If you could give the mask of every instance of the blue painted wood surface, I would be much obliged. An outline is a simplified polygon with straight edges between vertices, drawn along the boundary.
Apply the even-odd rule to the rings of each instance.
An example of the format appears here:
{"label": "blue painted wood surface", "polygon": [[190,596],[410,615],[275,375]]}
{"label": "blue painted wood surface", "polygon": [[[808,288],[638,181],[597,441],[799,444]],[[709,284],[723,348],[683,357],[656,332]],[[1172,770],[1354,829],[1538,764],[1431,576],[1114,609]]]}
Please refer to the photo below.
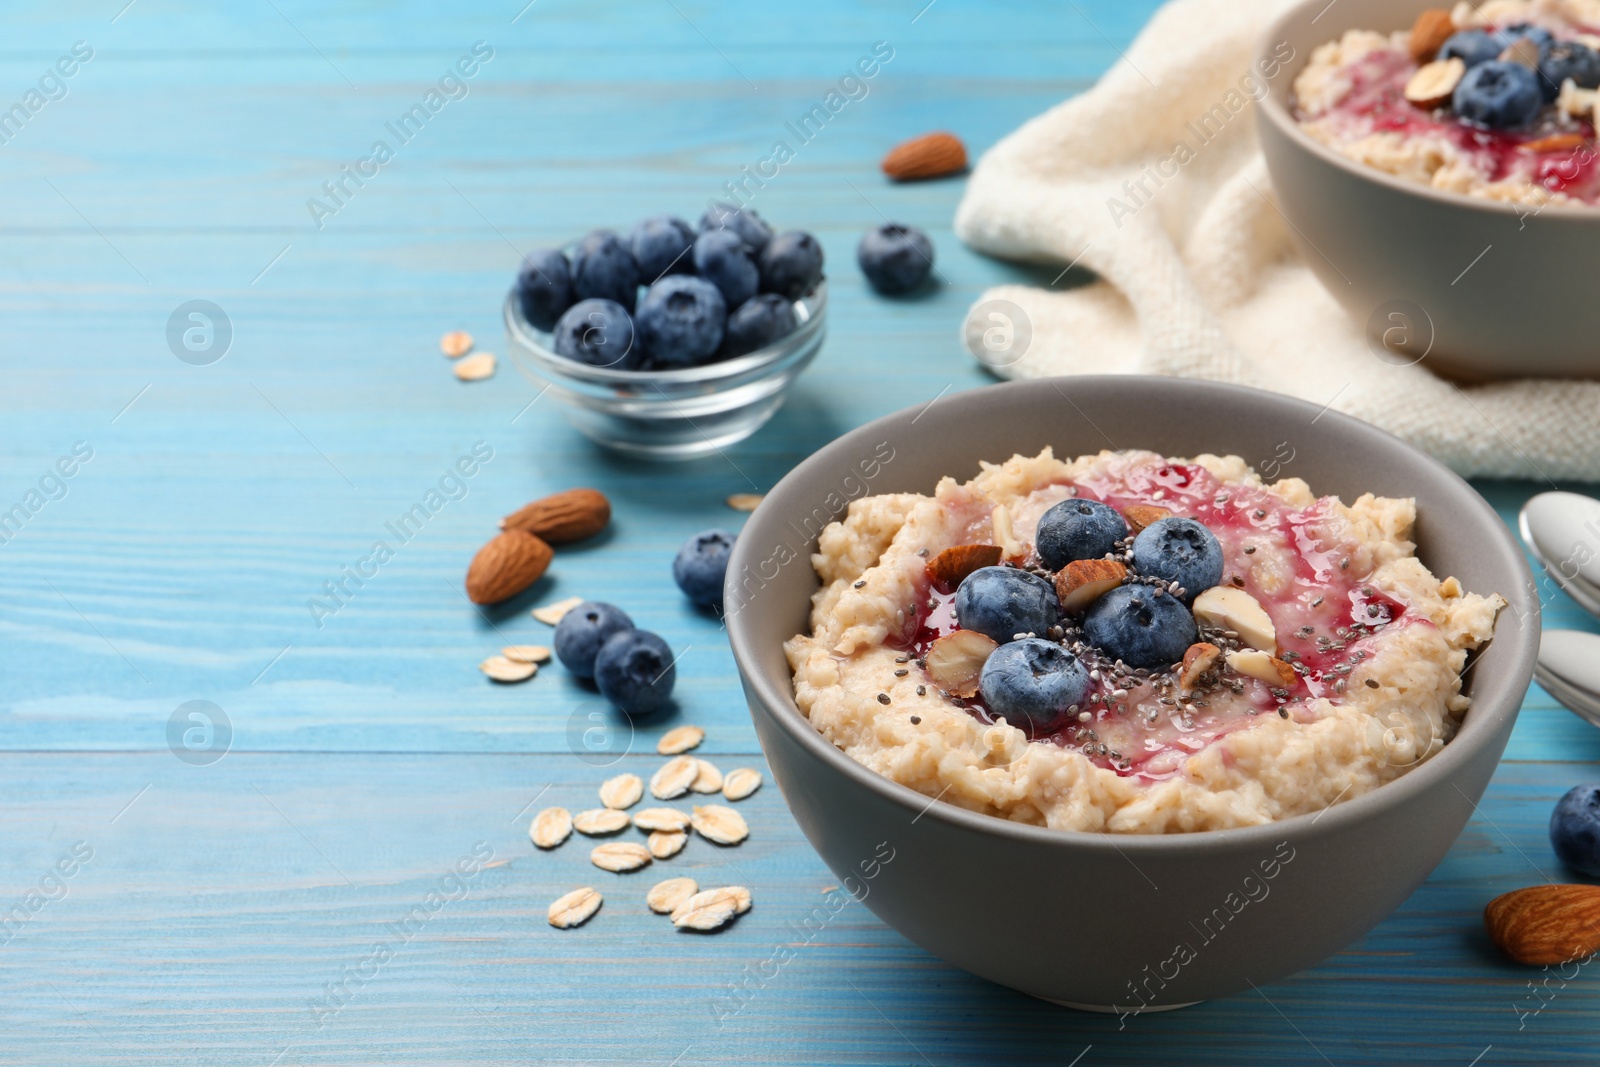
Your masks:
{"label": "blue painted wood surface", "polygon": [[[1494,893],[1561,874],[1544,838],[1550,803],[1600,763],[1600,737],[1534,689],[1483,808],[1427,885],[1367,938],[1312,970],[1221,1003],[1119,1023],[1034,1002],[946,967],[852,904],[815,932],[795,932],[833,882],[768,786],[744,804],[754,834],[736,851],[693,842],[679,859],[625,879],[593,871],[581,846],[535,856],[525,837],[530,803],[588,807],[603,769],[574,756],[570,735],[595,702],[555,668],[525,686],[492,687],[474,665],[502,644],[547,638],[526,607],[575,592],[619,601],[679,649],[680,718],[708,728],[704,753],[724,767],[762,765],[719,627],[683,606],[667,575],[672,550],[694,530],[739,522],[721,503],[729,493],[761,490],[834,434],[892,409],[986,381],[955,340],[964,307],[988,285],[1035,275],[967,253],[949,232],[959,181],[889,188],[875,170],[883,149],[911,133],[949,127],[977,152],[1114,64],[1152,3],[713,5],[705,2],[241,3],[85,2],[9,9],[0,61],[0,105],[20,99],[79,40],[94,53],[0,150],[4,391],[0,396],[0,509],[19,501],[79,441],[94,454],[0,549],[0,913],[26,910],[0,937],[0,1062],[24,1064],[675,1063],[1365,1063],[1544,1063],[1592,1060],[1597,977],[1553,978],[1503,963],[1483,939],[1477,913]],[[817,233],[829,257],[833,304],[828,345],[773,425],[722,457],[670,469],[619,462],[584,444],[507,364],[490,383],[459,385],[435,347],[442,331],[463,326],[499,352],[498,304],[520,250],[662,211],[695,214],[881,40],[895,57],[756,197],[769,220]],[[506,510],[575,483],[602,486],[616,502],[616,528],[597,544],[562,550],[551,577],[507,611],[476,613],[458,592],[464,564]],[[307,604],[479,440],[495,457],[335,615],[317,625]],[[886,214],[932,232],[945,286],[923,299],[890,303],[870,296],[851,263],[856,236]],[[305,206],[480,40],[494,57],[319,229]],[[752,886],[757,907],[719,937],[678,936],[642,907],[643,888],[665,869]],[[167,748],[168,717],[194,698],[216,702],[232,722],[231,752],[209,767],[180,763]],[[167,317],[192,298],[220,304],[235,335],[224,360],[191,367],[167,349]],[[605,887],[608,903],[589,927],[562,935],[543,923],[548,900],[585,881]],[[653,739],[672,722],[643,727],[618,765],[649,771]],[[1535,484],[1480,484],[1508,521]],[[1595,625],[1546,586],[1549,625]],[[447,899],[405,938],[392,925],[439,891]],[[759,969],[780,945],[797,951],[771,978]],[[456,883],[447,874],[475,854],[484,869]],[[1138,921],[1088,901],[1106,921]]]}

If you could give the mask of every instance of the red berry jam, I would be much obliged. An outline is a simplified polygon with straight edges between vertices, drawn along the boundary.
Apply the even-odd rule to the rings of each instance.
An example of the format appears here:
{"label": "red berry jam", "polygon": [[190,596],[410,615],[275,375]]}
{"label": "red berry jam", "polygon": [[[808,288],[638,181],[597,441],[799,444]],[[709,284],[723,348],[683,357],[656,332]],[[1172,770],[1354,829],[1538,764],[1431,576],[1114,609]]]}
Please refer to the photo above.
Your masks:
{"label": "red berry jam", "polygon": [[[1171,669],[1135,670],[1120,667],[1086,641],[1070,616],[1060,638],[1094,672],[1091,690],[1076,718],[1049,732],[1032,733],[1032,741],[1076,749],[1101,766],[1153,781],[1179,774],[1183,760],[1229,732],[1252,725],[1264,714],[1312,722],[1315,697],[1342,703],[1355,668],[1370,655],[1374,636],[1393,626],[1433,625],[1369,583],[1346,524],[1329,498],[1298,509],[1264,489],[1223,483],[1200,465],[1168,463],[1146,456],[1122,461],[1071,484],[1046,487],[1011,509],[1015,537],[1031,543],[1038,516],[1053,503],[1075,496],[1100,501],[1121,510],[1137,504],[1158,507],[1203,523],[1217,536],[1226,562],[1222,583],[1246,590],[1262,605],[1276,627],[1277,655],[1296,669],[1295,681],[1281,688],[1223,669],[1216,683],[1185,695]],[[927,582],[918,599],[918,609],[896,646],[921,660],[936,639],[957,629],[953,591]],[[981,722],[994,722],[980,696],[957,701]],[[1226,643],[1226,637],[1202,632],[1201,639]],[[1035,556],[1024,565],[1040,568]]]}

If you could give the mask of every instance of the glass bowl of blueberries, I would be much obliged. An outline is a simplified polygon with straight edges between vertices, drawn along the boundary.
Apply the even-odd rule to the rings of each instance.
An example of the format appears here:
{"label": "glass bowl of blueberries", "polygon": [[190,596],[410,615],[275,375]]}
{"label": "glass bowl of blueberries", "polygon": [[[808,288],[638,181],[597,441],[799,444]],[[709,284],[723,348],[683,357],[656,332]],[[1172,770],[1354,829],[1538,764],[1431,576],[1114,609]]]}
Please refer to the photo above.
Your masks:
{"label": "glass bowl of blueberries", "polygon": [[752,210],[714,202],[695,228],[673,215],[642,220],[627,236],[598,229],[564,250],[542,250],[527,256],[504,306],[509,351],[520,371],[563,403],[568,422],[593,441],[625,453],[668,459],[690,458],[719,450],[751,435],[781,407],[790,384],[818,353],[825,335],[827,294],[822,249],[815,237],[799,230],[776,233]]}

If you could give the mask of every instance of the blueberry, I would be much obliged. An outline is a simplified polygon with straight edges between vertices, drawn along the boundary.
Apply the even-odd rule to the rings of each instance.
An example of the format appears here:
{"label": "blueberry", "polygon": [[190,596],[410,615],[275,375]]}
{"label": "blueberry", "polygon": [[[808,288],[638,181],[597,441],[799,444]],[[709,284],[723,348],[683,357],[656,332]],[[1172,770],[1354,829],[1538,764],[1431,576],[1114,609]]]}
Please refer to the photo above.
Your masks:
{"label": "blueberry", "polygon": [[563,314],[552,332],[553,347],[558,354],[591,366],[615,369],[638,369],[643,363],[643,354],[635,343],[634,324],[625,309],[614,301],[599,299],[587,299],[576,303]]}
{"label": "blueberry", "polygon": [[1210,530],[1195,520],[1183,517],[1170,517],[1153,522],[1138,534],[1132,545],[1132,565],[1137,573],[1177,583],[1182,589],[1184,602],[1189,603],[1201,592],[1217,584],[1222,578],[1224,563],[1220,542]]}
{"label": "blueberry", "polygon": [[772,238],[772,228],[752,209],[739,207],[723,202],[712,203],[699,221],[699,232],[703,233],[720,229],[730,229],[742,238],[753,254],[759,253]]}
{"label": "blueberry", "polygon": [[723,604],[724,582],[735,535],[719,530],[708,530],[691,537],[681,548],[674,560],[672,569],[674,581],[691,602],[699,607],[721,610]]}
{"label": "blueberry", "polygon": [[1481,29],[1471,29],[1457,32],[1445,40],[1437,54],[1438,59],[1460,58],[1469,69],[1486,62],[1495,60],[1508,43],[1498,32],[1493,34]]}
{"label": "blueberry", "polygon": [[726,322],[726,307],[720,292],[709,281],[690,275],[669,275],[650,287],[640,304],[637,323],[640,343],[653,364],[664,369],[679,369],[705,362],[716,352],[722,341]]}
{"label": "blueberry", "polygon": [[554,653],[571,673],[580,678],[594,678],[596,657],[600,648],[608,638],[617,633],[634,629],[634,625],[630,617],[619,608],[604,602],[587,601],[571,609],[556,626],[553,641]]}
{"label": "blueberry", "polygon": [[801,231],[789,231],[772,238],[761,252],[759,258],[762,291],[777,293],[796,301],[822,279],[823,249],[812,235]]}
{"label": "blueberry", "polygon": [[923,230],[890,222],[869,231],[862,237],[857,250],[858,264],[872,287],[881,294],[892,295],[907,293],[922,285],[932,269],[934,250],[931,241]]}
{"label": "blueberry", "polygon": [[747,354],[772,344],[786,336],[796,328],[797,322],[792,303],[783,297],[773,293],[763,293],[752,297],[737,308],[728,318],[721,358],[731,358]]}
{"label": "blueberry", "polygon": [[1559,96],[1560,86],[1565,79],[1572,79],[1578,87],[1592,89],[1600,87],[1600,53],[1578,41],[1558,41],[1542,51],[1538,71],[1543,98],[1547,101],[1553,101]]}
{"label": "blueberry", "polygon": [[1043,634],[1057,622],[1060,612],[1059,601],[1052,585],[1034,574],[1014,568],[992,566],[978,569],[962,581],[955,596],[955,613],[961,628],[978,631],[1003,645],[1023,633]]}
{"label": "blueberry", "polygon": [[630,629],[612,634],[601,646],[594,663],[594,680],[602,695],[620,710],[631,716],[649,715],[667,702],[675,682],[675,668],[671,651],[663,639],[649,631]]}
{"label": "blueberry", "polygon": [[1101,596],[1089,610],[1084,621],[1084,632],[1089,641],[1107,654],[1134,668],[1158,668],[1178,663],[1198,635],[1196,625],[1188,608],[1173,595],[1148,585],[1131,584],[1118,587]]}
{"label": "blueberry", "polygon": [[628,247],[617,234],[597,229],[582,239],[572,254],[572,281],[574,294],[578,299],[597,298],[612,300],[631,313],[634,309],[640,282],[639,269]]}
{"label": "blueberry", "polygon": [[693,247],[693,268],[701,277],[715,285],[721,293],[728,308],[736,308],[758,292],[760,275],[755,262],[743,240],[731,230],[714,230],[701,234],[695,241]]}
{"label": "blueberry", "polygon": [[673,216],[658,216],[638,222],[630,236],[631,252],[636,263],[641,283],[648,285],[669,273],[690,273],[692,269],[691,250],[695,237],[694,232],[685,221]]}
{"label": "blueberry", "polygon": [[1082,702],[1090,686],[1089,672],[1074,655],[1057,643],[1039,639],[1023,639],[1002,646],[991,654],[982,669],[979,686],[985,705],[992,714],[1005,717],[1009,724],[1024,729],[1032,735],[1047,733],[1074,720],[1070,709]]}
{"label": "blueberry", "polygon": [[1528,23],[1519,23],[1508,26],[1499,33],[1503,46],[1513,44],[1522,39],[1532,39],[1542,53],[1556,42],[1554,36],[1548,29]]}
{"label": "blueberry", "polygon": [[1494,60],[1474,67],[1465,74],[1454,90],[1453,103],[1456,114],[1463,119],[1481,126],[1497,129],[1506,129],[1526,126],[1539,114],[1543,101],[1539,79],[1531,69],[1515,62]]}
{"label": "blueberry", "polygon": [[1122,516],[1114,509],[1100,502],[1084,499],[1068,499],[1048,509],[1039,520],[1035,536],[1037,553],[1049,569],[1058,570],[1076,560],[1098,559],[1111,552],[1116,542],[1127,536],[1128,528]]}
{"label": "blueberry", "polygon": [[1567,866],[1588,876],[1600,878],[1600,784],[1592,783],[1574,787],[1565,794],[1554,808],[1549,825],[1549,834],[1555,854]]}
{"label": "blueberry", "polygon": [[537,330],[549,331],[574,301],[568,260],[562,252],[548,249],[536,251],[525,258],[517,279],[518,302],[524,318]]}

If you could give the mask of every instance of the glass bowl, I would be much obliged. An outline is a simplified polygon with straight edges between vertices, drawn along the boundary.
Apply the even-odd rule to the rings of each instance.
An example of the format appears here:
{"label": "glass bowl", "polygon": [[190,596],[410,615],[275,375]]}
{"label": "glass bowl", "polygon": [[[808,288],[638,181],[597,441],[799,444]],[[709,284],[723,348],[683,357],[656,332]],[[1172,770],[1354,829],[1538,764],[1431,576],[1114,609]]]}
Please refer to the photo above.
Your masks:
{"label": "glass bowl", "polygon": [[597,443],[624,453],[667,459],[687,459],[718,451],[751,435],[771,418],[782,405],[788,387],[819,351],[826,332],[827,284],[825,280],[793,304],[798,328],[775,344],[740,357],[683,370],[631,371],[592,367],[556,354],[550,347],[550,334],[535,329],[523,316],[513,288],[503,305],[509,352],[519,372],[560,400],[569,424]]}

